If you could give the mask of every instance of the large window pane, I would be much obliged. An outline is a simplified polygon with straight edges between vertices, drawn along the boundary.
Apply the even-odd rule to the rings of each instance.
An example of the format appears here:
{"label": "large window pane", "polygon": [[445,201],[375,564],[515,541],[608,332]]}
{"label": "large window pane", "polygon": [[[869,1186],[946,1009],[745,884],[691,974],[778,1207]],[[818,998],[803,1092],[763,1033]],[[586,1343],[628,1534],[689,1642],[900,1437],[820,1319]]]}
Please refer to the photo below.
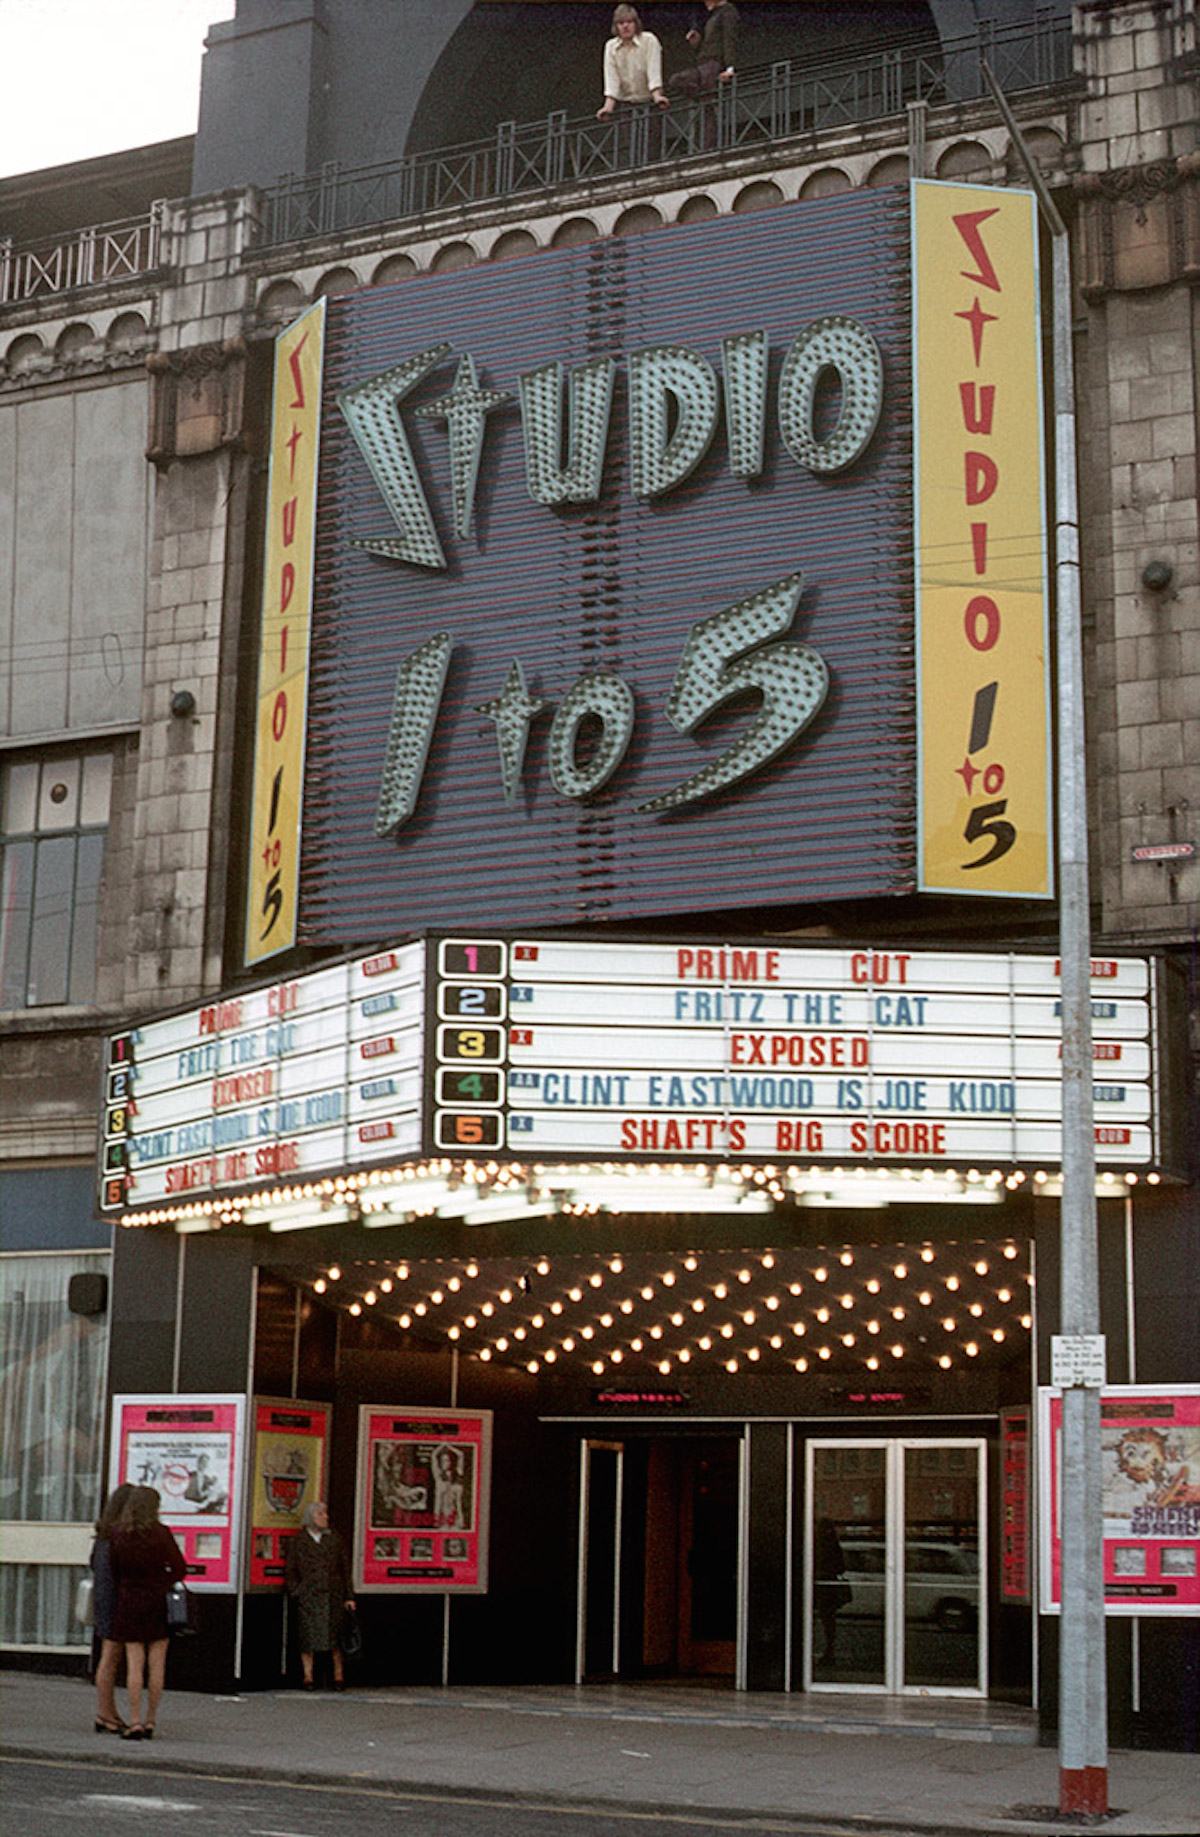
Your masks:
{"label": "large window pane", "polygon": [[9,844],[0,851],[0,998],[1,1008],[20,1008],[26,1005],[27,970],[35,849],[33,842]]}
{"label": "large window pane", "polygon": [[88,835],[79,838],[76,871],[69,982],[69,1001],[74,1004],[89,1004],[95,998],[99,893],[104,853],[104,836]]}
{"label": "large window pane", "polygon": [[0,1007],[11,1009],[63,1003],[88,1004],[95,1000],[98,897],[113,778],[113,754],[106,750],[20,759],[0,757]]}
{"label": "large window pane", "polygon": [[11,835],[32,833],[36,826],[36,814],[39,768],[35,761],[10,764],[0,776],[3,782],[3,794],[0,798],[0,829]]}
{"label": "large window pane", "polygon": [[83,775],[79,819],[81,828],[107,826],[110,810],[112,767],[112,756],[107,753],[86,755],[83,761]]}
{"label": "large window pane", "polygon": [[90,1648],[92,1629],[81,1627],[74,1617],[74,1598],[79,1579],[86,1573],[83,1568],[16,1563],[0,1566],[0,1645],[12,1647]]}
{"label": "large window pane", "polygon": [[30,1006],[63,1003],[67,999],[68,969],[76,844],[74,837],[64,837],[39,843],[37,848],[28,994]]}

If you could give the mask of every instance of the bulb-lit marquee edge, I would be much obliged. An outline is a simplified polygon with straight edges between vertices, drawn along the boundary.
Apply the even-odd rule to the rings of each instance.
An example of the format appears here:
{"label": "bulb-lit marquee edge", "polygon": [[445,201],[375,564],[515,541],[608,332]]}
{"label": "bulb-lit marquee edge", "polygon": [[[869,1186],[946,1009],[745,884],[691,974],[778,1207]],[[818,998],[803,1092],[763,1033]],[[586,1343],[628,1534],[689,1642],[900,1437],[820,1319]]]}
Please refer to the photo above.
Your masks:
{"label": "bulb-lit marquee edge", "polygon": [[[392,1228],[430,1218],[478,1226],[543,1217],[573,1218],[658,1213],[770,1214],[783,1205],[863,1210],[908,1204],[996,1204],[1025,1186],[1037,1197],[1061,1196],[1061,1168],[1001,1170],[973,1167],[821,1167],[659,1163],[534,1164],[441,1159],[330,1177],[228,1198],[211,1198],[125,1214],[116,1221],[125,1228],[171,1225],[180,1234],[214,1231],[226,1226],[254,1225],[278,1233],[352,1223],[369,1228]],[[1155,1188],[1167,1178],[1158,1171],[1106,1170],[1095,1179],[1096,1198],[1113,1198],[1142,1184]]]}

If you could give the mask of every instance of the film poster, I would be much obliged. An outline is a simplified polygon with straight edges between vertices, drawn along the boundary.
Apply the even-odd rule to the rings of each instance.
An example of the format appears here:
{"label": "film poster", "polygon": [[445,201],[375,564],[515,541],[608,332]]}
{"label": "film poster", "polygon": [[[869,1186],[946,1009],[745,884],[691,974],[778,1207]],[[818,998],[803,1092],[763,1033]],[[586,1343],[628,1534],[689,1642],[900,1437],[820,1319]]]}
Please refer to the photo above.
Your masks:
{"label": "film poster", "polygon": [[483,1593],[487,1586],[487,1552],[492,1412],[412,1411],[365,1406],[360,1410],[355,1568],[355,1587],[368,1591]]}
{"label": "film poster", "polygon": [[325,1497],[329,1436],[329,1406],[325,1404],[256,1398],[253,1405],[254,1429],[250,1481],[250,1515],[248,1581],[251,1589],[280,1589],[284,1586],[286,1542],[302,1527],[304,1510]]}
{"label": "film poster", "polygon": [[[1107,1387],[1101,1393],[1101,1439],[1103,1540],[1106,1613],[1117,1615],[1195,1615],[1200,1609],[1200,1385],[1159,1389],[1135,1385]],[[1061,1392],[1047,1389],[1040,1392],[1041,1412],[1043,1511],[1042,1518],[1043,1612],[1061,1611]]]}
{"label": "film poster", "polygon": [[153,1487],[160,1495],[160,1517],[173,1533],[186,1558],[188,1587],[216,1592],[235,1592],[238,1584],[239,1538],[245,1399],[241,1396],[167,1396],[121,1395],[114,1398],[109,1487],[124,1483]]}

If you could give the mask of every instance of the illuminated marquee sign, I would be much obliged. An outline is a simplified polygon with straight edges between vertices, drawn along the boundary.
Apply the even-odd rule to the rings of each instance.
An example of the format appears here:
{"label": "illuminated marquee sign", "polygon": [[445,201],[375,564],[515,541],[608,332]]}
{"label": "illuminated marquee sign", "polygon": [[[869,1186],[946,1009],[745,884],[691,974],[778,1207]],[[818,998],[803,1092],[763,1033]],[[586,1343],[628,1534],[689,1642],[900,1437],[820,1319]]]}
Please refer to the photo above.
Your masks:
{"label": "illuminated marquee sign", "polygon": [[[328,302],[299,935],[344,943],[410,926],[476,924],[498,908],[517,926],[911,892],[919,881],[919,820],[950,835],[958,892],[1046,894],[1046,647],[1010,607],[1017,525],[1022,569],[1042,577],[1039,488],[1018,492],[1003,442],[1022,441],[1034,480],[1039,439],[1032,248],[1008,236],[1009,198],[967,220],[962,189],[934,186],[959,247],[935,244],[933,283],[912,297],[913,229],[907,186],[791,205],[786,210],[588,244]],[[972,633],[990,637],[983,592],[996,604],[1004,644],[966,649],[987,677],[977,682],[933,616],[930,556],[950,539],[927,521],[940,482],[922,478],[924,524],[914,524],[914,391],[924,395],[924,456],[937,445],[939,406],[913,356],[946,334],[937,283],[988,261],[1001,279],[1006,334],[989,333],[971,426],[972,479],[999,476],[987,544],[961,537],[986,572],[971,583]],[[948,814],[931,798],[917,720],[932,718],[939,645],[944,647],[955,745],[979,740]],[[947,519],[977,523],[961,462]],[[917,570],[927,592],[919,680],[915,614]],[[929,329],[926,346],[914,347],[914,316]],[[1026,791],[1041,758],[1041,802]]]}
{"label": "illuminated marquee sign", "polygon": [[[111,1040],[101,1182],[102,1211],[159,1208],[437,1156],[505,1155],[516,1160],[788,1160],[876,1165],[1057,1165],[1061,1149],[1060,984],[1054,956],[679,942],[639,943],[485,935],[417,941],[150,1023]],[[1125,955],[1092,963],[1096,1156],[1102,1163],[1142,1167],[1160,1158],[1157,964]]]}

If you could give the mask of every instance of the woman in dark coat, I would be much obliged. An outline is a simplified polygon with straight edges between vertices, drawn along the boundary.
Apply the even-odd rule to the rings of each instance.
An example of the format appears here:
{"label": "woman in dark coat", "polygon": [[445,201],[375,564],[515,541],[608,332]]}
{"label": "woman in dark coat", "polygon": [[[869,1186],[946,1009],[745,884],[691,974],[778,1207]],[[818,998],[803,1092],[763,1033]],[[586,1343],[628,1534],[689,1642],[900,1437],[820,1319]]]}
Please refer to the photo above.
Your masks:
{"label": "woman in dark coat", "polygon": [[305,1690],[314,1689],[314,1655],[318,1652],[331,1652],[335,1692],[345,1690],[341,1636],[345,1611],[353,1611],[355,1605],[350,1593],[349,1568],[345,1546],[339,1534],[330,1527],[326,1503],[317,1501],[305,1509],[302,1529],[288,1541],[286,1555],[286,1585],[298,1608],[298,1632]]}
{"label": "woman in dark coat", "polygon": [[[168,1631],[165,1599],[170,1588],[186,1574],[186,1562],[171,1532],[158,1519],[160,1496],[154,1488],[134,1486],[110,1540],[111,1564],[118,1591],[111,1637],[126,1647],[127,1683],[132,1721],[121,1732],[122,1739],[153,1739],[158,1706],[164,1686]],[[144,1677],[147,1685],[147,1715],[142,1722],[141,1699]]]}
{"label": "woman in dark coat", "polygon": [[122,1646],[111,1636],[116,1604],[116,1584],[112,1573],[110,1541],[114,1525],[118,1522],[133,1488],[130,1483],[123,1483],[110,1493],[95,1526],[95,1535],[89,1558],[93,1579],[93,1635],[96,1658],[94,1674],[97,1696],[94,1724],[96,1732],[119,1734],[127,1726],[117,1711],[114,1693]]}

